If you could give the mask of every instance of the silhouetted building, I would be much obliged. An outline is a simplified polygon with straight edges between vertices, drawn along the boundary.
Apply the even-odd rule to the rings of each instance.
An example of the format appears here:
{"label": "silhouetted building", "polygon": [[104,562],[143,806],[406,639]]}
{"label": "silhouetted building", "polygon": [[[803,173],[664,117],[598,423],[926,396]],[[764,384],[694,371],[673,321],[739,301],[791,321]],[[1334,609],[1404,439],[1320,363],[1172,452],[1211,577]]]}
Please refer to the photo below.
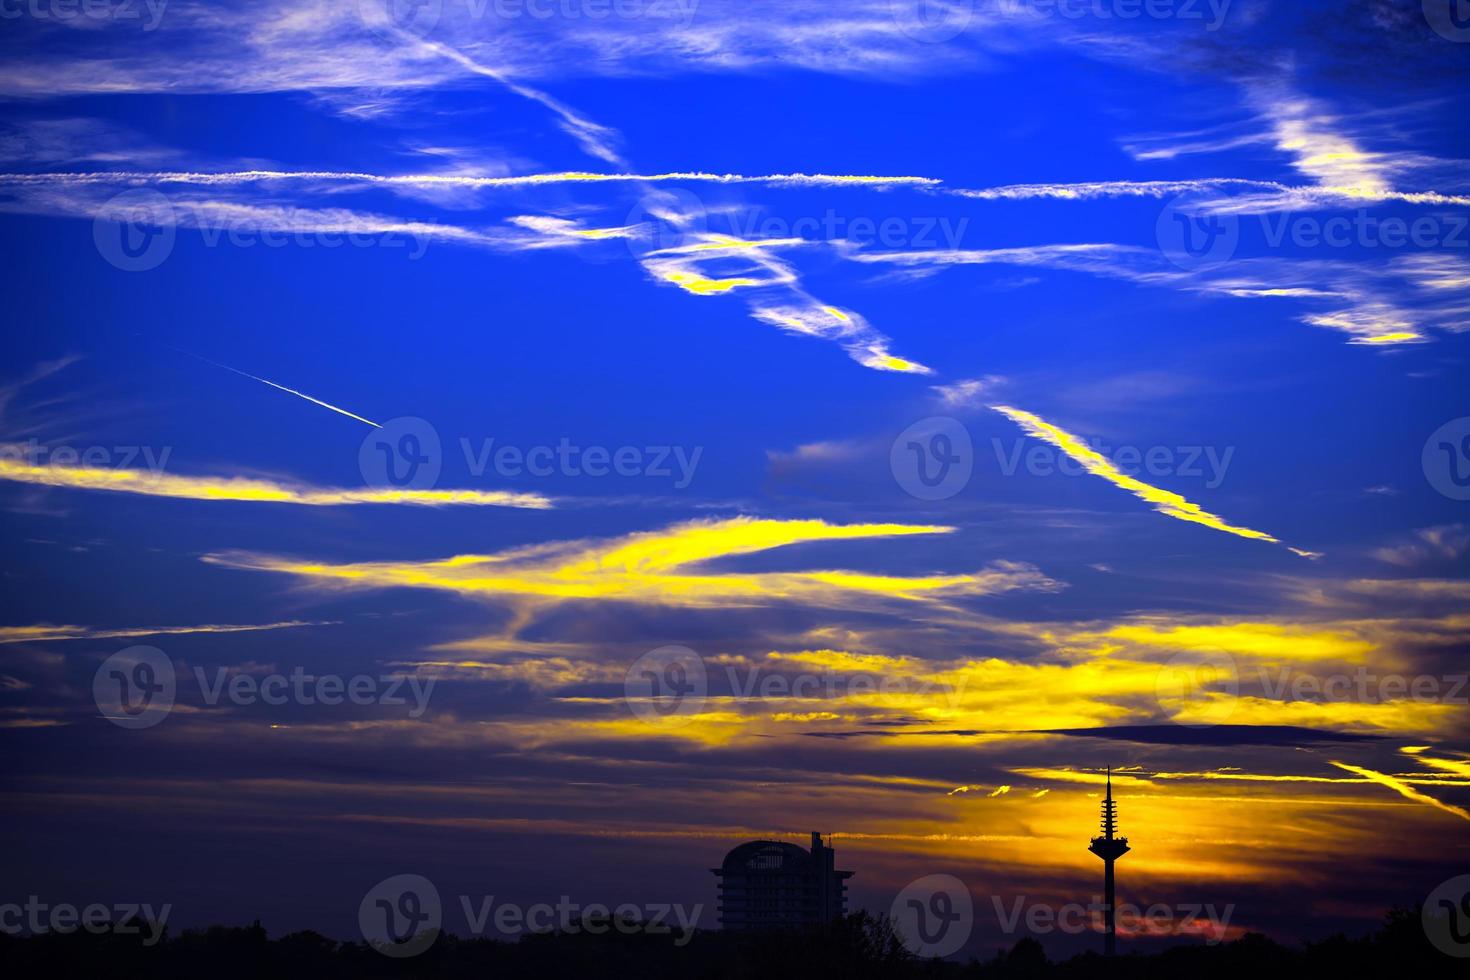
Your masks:
{"label": "silhouetted building", "polygon": [[835,870],[835,852],[823,843],[821,835],[813,831],[811,852],[790,843],[762,840],[741,844],[728,852],[720,868],[710,870],[720,881],[718,892],[718,910],[721,927],[728,929],[784,928],[827,922],[846,914],[846,880],[853,872]]}
{"label": "silhouetted building", "polygon": [[1117,825],[1117,810],[1111,794],[1111,772],[1110,767],[1108,771],[1106,796],[1102,804],[1101,828],[1103,832],[1101,836],[1092,839],[1089,850],[1105,862],[1104,891],[1105,914],[1104,951],[1110,957],[1116,953],[1115,891],[1114,862],[1130,850],[1127,837],[1115,837]]}

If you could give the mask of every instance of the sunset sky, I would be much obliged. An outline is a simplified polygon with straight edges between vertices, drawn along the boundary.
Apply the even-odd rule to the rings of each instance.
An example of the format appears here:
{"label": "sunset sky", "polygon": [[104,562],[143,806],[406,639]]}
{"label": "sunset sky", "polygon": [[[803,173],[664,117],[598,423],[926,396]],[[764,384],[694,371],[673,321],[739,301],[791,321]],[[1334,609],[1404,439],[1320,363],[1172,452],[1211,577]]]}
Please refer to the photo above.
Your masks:
{"label": "sunset sky", "polygon": [[[1108,766],[1132,852],[1119,863],[1120,900],[1233,908],[1225,935],[1258,929],[1286,941],[1364,930],[1470,866],[1470,130],[1464,125],[1470,20],[1421,0],[974,0],[500,0],[100,3],[37,2],[7,6],[0,49],[0,197],[6,354],[0,369],[0,513],[7,541],[0,615],[0,741],[10,870],[0,900],[172,903],[171,929],[221,922],[355,938],[361,896],[387,875],[421,873],[446,897],[699,904],[715,926],[713,866],[741,840],[832,833],[854,906],[882,913],[915,878],[949,873],[974,896],[973,953],[1013,944],[998,908],[1092,900],[1102,867],[1087,851]],[[130,727],[104,704],[110,669],[136,680],[137,645],[156,648],[174,687],[172,710]],[[368,680],[369,704],[250,697],[268,677]],[[1040,935],[1055,953],[1096,947],[1095,936]]]}

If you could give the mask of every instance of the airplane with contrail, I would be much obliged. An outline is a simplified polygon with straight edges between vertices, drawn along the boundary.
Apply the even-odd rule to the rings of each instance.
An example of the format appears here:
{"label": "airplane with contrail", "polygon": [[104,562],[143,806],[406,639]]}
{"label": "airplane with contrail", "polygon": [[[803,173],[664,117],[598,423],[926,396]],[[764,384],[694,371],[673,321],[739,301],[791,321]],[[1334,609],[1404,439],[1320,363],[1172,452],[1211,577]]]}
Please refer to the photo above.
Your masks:
{"label": "airplane with contrail", "polygon": [[380,424],[349,411],[292,388],[288,387],[172,345],[162,344],[177,352],[197,359],[211,365],[267,385],[376,428],[382,428]]}

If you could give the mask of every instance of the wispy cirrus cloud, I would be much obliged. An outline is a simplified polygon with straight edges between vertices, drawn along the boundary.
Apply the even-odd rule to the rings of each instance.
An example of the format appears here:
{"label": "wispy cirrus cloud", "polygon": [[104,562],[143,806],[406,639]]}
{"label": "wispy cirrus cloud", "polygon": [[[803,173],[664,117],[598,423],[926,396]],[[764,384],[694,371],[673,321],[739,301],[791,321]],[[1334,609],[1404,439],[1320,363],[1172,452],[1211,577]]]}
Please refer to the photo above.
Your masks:
{"label": "wispy cirrus cloud", "polygon": [[257,624],[212,624],[154,627],[102,627],[44,624],[0,627],[0,644],[7,644],[80,640],[140,638],[154,636],[196,634],[200,633],[223,634],[257,632],[317,626],[337,625],[337,621],[311,621],[292,620],[280,622]]}
{"label": "wispy cirrus cloud", "polygon": [[[813,243],[803,238],[748,240],[733,236],[690,231],[680,235],[680,244],[646,251],[639,256],[643,267],[658,281],[670,283],[696,296],[709,296],[738,291],[748,300],[752,318],[795,334],[837,342],[857,363],[874,370],[928,375],[932,369],[914,360],[891,353],[891,340],[869,324],[861,314],[817,299],[804,290],[795,267],[777,255],[777,250],[810,247]],[[669,217],[676,227],[686,216],[673,212]]]}
{"label": "wispy cirrus cloud", "polygon": [[279,480],[228,476],[185,475],[158,471],[27,462],[25,446],[0,446],[0,480],[48,487],[124,493],[167,498],[230,502],[275,503],[309,506],[334,506],[368,504],[396,504],[434,507],[451,506],[491,506],[536,509],[551,508],[552,500],[536,493],[458,489],[332,488]]}
{"label": "wispy cirrus cloud", "polygon": [[1280,256],[1241,256],[1219,266],[1186,269],[1170,263],[1160,249],[1106,242],[1038,245],[1006,248],[872,251],[839,244],[842,255],[857,263],[894,265],[920,275],[951,267],[1001,265],[1060,270],[1219,297],[1299,301],[1315,306],[1297,316],[1301,323],[1345,333],[1353,344],[1380,346],[1426,342],[1426,327],[1458,332],[1470,324],[1470,301],[1458,292],[1459,277],[1470,276],[1470,266],[1453,257],[1426,262],[1421,256],[1401,256],[1375,265],[1334,259],[1304,259]]}
{"label": "wispy cirrus cloud", "polygon": [[690,607],[760,605],[791,601],[816,606],[842,606],[876,596],[908,601],[1000,593],[1018,589],[1052,589],[1059,585],[1031,565],[999,561],[973,573],[901,576],[846,570],[786,572],[732,572],[707,568],[709,562],[819,541],[866,540],[952,533],[952,527],[896,524],[830,524],[820,520],[782,520],[743,518],[695,521],[603,541],[554,542],[487,555],[461,555],[434,561],[387,561],[340,564],[237,551],[211,554],[205,560],[219,565],[294,575],[315,585],[345,588],[426,588],[485,598],[630,601]]}

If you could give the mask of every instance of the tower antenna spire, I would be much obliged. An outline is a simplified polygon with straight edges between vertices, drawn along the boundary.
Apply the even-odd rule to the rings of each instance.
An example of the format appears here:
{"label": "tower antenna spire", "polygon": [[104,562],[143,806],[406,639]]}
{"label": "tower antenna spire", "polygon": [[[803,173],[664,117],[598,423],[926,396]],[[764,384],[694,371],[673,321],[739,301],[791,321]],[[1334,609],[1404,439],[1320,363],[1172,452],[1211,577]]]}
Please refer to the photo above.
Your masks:
{"label": "tower antenna spire", "polygon": [[1101,836],[1092,839],[1089,850],[1103,860],[1105,865],[1104,882],[1104,946],[1105,955],[1112,956],[1116,951],[1115,887],[1114,862],[1130,850],[1127,837],[1116,836],[1117,824],[1117,804],[1113,799],[1111,787],[1111,766],[1107,769],[1105,798],[1101,805]]}

